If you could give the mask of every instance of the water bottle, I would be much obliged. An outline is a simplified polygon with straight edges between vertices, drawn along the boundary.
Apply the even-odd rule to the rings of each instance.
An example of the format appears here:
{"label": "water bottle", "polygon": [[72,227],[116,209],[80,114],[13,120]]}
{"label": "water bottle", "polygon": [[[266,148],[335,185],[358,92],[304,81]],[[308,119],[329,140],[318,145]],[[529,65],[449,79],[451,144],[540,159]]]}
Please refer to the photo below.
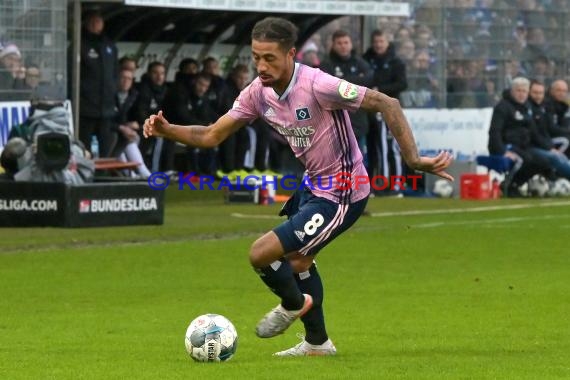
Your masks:
{"label": "water bottle", "polygon": [[92,158],[95,159],[99,158],[99,145],[98,141],[97,136],[93,135],[91,141],[91,150]]}

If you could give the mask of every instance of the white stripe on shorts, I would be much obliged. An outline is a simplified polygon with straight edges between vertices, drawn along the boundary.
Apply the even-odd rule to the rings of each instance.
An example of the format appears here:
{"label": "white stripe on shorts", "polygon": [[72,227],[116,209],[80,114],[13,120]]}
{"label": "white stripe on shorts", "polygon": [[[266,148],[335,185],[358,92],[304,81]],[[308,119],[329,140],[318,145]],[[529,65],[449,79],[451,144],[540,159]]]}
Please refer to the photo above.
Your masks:
{"label": "white stripe on shorts", "polygon": [[309,250],[328,238],[334,229],[341,225],[348,210],[349,204],[340,204],[335,215],[329,224],[312,240],[304,247],[299,250],[299,254],[306,255]]}

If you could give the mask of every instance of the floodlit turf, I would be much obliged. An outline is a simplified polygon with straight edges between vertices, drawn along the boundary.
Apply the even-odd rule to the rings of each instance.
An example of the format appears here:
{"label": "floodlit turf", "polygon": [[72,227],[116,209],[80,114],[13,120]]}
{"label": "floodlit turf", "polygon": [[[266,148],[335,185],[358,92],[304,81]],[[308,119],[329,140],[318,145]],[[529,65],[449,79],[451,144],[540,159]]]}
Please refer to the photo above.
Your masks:
{"label": "floodlit turf", "polygon": [[[570,199],[467,202],[453,200],[374,198],[369,203],[370,216],[361,218],[356,226],[324,250],[317,259],[325,285],[325,308],[329,332],[339,351],[337,358],[272,358],[271,353],[295,345],[303,326],[298,321],[285,335],[264,341],[255,337],[254,325],[277,301],[248,266],[247,250],[256,236],[275,225],[278,206],[223,205],[217,194],[203,195],[169,192],[165,226],[76,229],[0,229],[0,379],[461,379],[570,379]],[[184,350],[184,331],[193,317],[208,312],[224,314],[236,325],[240,340],[236,356],[226,364],[193,363]],[[509,206],[506,210],[484,208]]]}

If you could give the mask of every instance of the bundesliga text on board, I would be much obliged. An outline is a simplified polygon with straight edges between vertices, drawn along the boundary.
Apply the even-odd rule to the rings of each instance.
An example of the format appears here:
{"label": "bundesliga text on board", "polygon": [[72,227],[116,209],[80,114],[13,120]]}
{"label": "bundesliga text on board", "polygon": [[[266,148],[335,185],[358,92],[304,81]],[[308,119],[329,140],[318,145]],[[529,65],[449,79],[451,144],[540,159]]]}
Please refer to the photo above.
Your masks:
{"label": "bundesliga text on board", "polygon": [[[351,189],[358,190],[361,186],[369,185],[376,191],[402,189],[407,183],[412,190],[418,190],[418,180],[423,177],[419,175],[409,175],[405,176],[393,175],[389,177],[378,175],[371,178],[366,175],[353,175],[344,171],[332,176],[325,176],[312,179],[306,176],[299,180],[294,175],[287,175],[282,177],[249,175],[242,178],[238,175],[234,180],[224,176],[217,182],[215,176],[205,175],[198,176],[194,173],[184,173],[180,172],[177,177],[178,191],[187,189],[194,190],[236,190],[240,189],[251,190],[272,188],[276,190],[280,188],[289,191],[307,187],[311,189],[328,190],[335,189],[343,191]],[[163,172],[153,172],[147,181],[150,188],[154,190],[165,190],[170,184],[172,177]]]}
{"label": "bundesliga text on board", "polygon": [[0,211],[19,211],[42,212],[53,212],[58,210],[58,204],[57,200],[40,200],[18,199],[0,199]]}
{"label": "bundesliga text on board", "polygon": [[84,199],[79,201],[79,213],[99,213],[122,212],[139,212],[154,211],[158,209],[157,199],[149,196],[144,198],[134,198],[112,199]]}

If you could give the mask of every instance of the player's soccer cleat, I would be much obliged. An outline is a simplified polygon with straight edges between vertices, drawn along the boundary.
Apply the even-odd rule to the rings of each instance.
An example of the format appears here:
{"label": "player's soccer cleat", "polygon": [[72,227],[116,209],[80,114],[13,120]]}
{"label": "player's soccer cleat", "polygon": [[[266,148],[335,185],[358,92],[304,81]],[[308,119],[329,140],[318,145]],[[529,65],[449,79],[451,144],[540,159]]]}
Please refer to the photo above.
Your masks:
{"label": "player's soccer cleat", "polygon": [[290,311],[283,308],[280,304],[265,315],[263,319],[256,325],[256,333],[259,338],[269,338],[283,333],[295,320],[303,315],[312,307],[313,303],[312,296],[308,294],[304,294],[305,301],[303,306],[300,310]]}
{"label": "player's soccer cleat", "polygon": [[336,348],[331,340],[329,339],[321,345],[313,345],[305,341],[303,336],[303,341],[295,346],[289,349],[275,353],[273,356],[287,357],[288,356],[323,356],[336,355]]}

